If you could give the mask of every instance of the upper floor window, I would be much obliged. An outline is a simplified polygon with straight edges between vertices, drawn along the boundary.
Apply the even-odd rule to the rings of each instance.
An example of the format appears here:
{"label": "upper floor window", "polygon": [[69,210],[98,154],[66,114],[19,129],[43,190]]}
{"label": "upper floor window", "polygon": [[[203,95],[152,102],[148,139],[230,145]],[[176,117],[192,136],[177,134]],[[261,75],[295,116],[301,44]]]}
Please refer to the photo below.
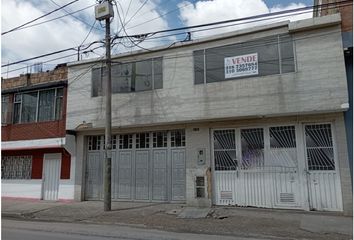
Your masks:
{"label": "upper floor window", "polygon": [[[162,88],[162,58],[155,58],[142,61],[112,65],[111,73],[112,79],[112,93],[122,93],[135,92]],[[96,68],[92,70],[92,97],[102,96],[104,91],[107,74],[105,66],[101,68]]]}
{"label": "upper floor window", "polygon": [[63,102],[63,88],[53,88],[55,89],[42,90],[24,93],[15,94],[14,99],[14,106],[13,123],[24,123],[45,121],[49,121],[61,119],[62,114]]}
{"label": "upper floor window", "polygon": [[291,72],[295,71],[294,55],[293,48],[293,41],[291,35],[278,35],[275,36],[259,39],[247,42],[195,51],[194,52],[194,62],[195,84],[200,84],[256,76],[261,76]]}
{"label": "upper floor window", "polygon": [[1,112],[1,123],[3,124],[7,124],[9,122],[8,120],[10,105],[10,96],[8,95],[2,95],[2,99]]}

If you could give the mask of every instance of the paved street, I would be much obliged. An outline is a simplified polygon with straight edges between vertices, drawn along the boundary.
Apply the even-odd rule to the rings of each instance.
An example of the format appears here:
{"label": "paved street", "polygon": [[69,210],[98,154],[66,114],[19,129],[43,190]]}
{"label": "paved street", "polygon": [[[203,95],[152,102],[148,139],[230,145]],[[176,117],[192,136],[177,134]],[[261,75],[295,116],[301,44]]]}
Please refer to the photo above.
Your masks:
{"label": "paved street", "polygon": [[[104,237],[113,230],[122,229],[113,237],[134,237],[138,239],[145,239],[134,235],[121,236],[122,231],[129,232],[130,229],[123,229],[128,226],[136,228],[133,233],[142,232],[141,236],[146,237],[154,230],[179,233],[203,234],[203,240],[213,235],[242,237],[248,239],[283,239],[340,240],[352,239],[352,218],[333,213],[264,209],[229,207],[197,208],[186,207],[182,204],[146,203],[128,202],[112,202],[112,212],[104,212],[102,202],[96,201],[74,202],[56,202],[19,200],[2,198],[2,207],[3,231],[8,239],[23,239],[17,234],[25,234],[26,239],[32,236],[36,239],[45,239],[49,238],[43,230],[63,234],[64,236],[52,235],[51,239],[62,237],[72,239],[78,239],[73,236],[67,236],[66,233],[75,233],[82,228],[81,234],[91,236]],[[28,221],[37,221],[35,232],[12,231],[14,229],[33,230],[33,225]],[[7,224],[6,219],[23,221],[21,225]],[[76,226],[68,231],[64,231],[57,226]],[[156,238],[163,239],[164,235],[159,234]],[[191,239],[196,236],[191,234],[187,239]],[[176,234],[174,239],[179,239],[180,235]],[[95,229],[98,231],[86,233]],[[84,228],[88,226],[93,226],[88,229]],[[45,227],[46,223],[52,223]],[[184,235],[181,239],[186,239]],[[166,236],[171,237],[170,233]]]}
{"label": "paved street", "polygon": [[142,239],[147,240],[168,240],[183,240],[187,239],[192,240],[211,240],[215,239],[226,240],[255,240],[272,239],[270,238],[254,238],[234,237],[214,235],[196,234],[179,233],[137,228],[125,226],[103,225],[87,224],[83,224],[40,222],[25,221],[3,220],[2,223],[2,239],[7,240],[16,240],[20,239],[33,240],[45,240],[49,239],[54,240],[89,240],[93,239],[98,240],[114,239],[125,240],[138,240]]}

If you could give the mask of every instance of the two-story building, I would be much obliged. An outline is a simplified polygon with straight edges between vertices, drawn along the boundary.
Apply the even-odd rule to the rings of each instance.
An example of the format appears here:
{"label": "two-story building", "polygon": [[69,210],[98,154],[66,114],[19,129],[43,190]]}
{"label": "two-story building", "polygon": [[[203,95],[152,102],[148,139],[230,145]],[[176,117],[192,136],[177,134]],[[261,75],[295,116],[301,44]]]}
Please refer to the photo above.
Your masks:
{"label": "two-story building", "polygon": [[[179,43],[169,48],[156,48],[151,51],[140,51],[113,56],[112,77],[112,198],[117,201],[182,202],[195,206],[230,205],[313,210],[342,211],[351,215],[352,207],[352,193],[343,114],[348,108],[348,98],[339,14],[294,22],[286,21],[237,31],[197,40]],[[66,128],[76,134],[75,177],[75,200],[102,199],[105,105],[104,91],[105,71],[104,62],[97,59],[77,62],[68,65],[68,90]]]}
{"label": "two-story building", "polygon": [[26,198],[50,200],[74,200],[74,164],[71,160],[71,156],[74,152],[73,144],[69,144],[76,138],[66,134],[66,107],[67,85],[67,65],[59,65],[52,71],[27,74],[12,78],[2,79],[2,120],[1,165],[2,197]]}

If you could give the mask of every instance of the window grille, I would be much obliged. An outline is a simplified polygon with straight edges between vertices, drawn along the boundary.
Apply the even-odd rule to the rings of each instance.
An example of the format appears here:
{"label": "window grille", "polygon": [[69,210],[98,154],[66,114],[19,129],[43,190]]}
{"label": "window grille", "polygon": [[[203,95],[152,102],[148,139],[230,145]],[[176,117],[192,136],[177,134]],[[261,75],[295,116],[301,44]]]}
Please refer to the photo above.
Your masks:
{"label": "window grille", "polygon": [[171,133],[171,147],[181,147],[185,146],[185,130],[172,130]]}
{"label": "window grille", "polygon": [[214,133],[214,150],[215,166],[215,170],[223,171],[228,170],[236,170],[238,165],[238,163],[236,157],[236,151],[235,134],[235,130],[215,130]]}
{"label": "window grille", "polygon": [[308,170],[335,170],[334,153],[333,146],[333,142],[331,130],[331,124],[317,124],[315,125],[305,125],[306,146],[307,154]]}
{"label": "window grille", "polygon": [[296,144],[295,126],[279,126],[275,127],[269,127],[270,143],[270,158],[268,164],[272,166],[283,167],[297,167]]}
{"label": "window grille", "polygon": [[295,127],[296,126],[280,126],[276,127],[270,127],[269,132],[270,130],[270,147],[273,148],[295,148],[296,146]]}
{"label": "window grille", "polygon": [[242,159],[242,168],[245,169],[250,169],[264,166],[264,137],[263,128],[256,128],[254,129],[242,129],[241,132],[241,137]]}
{"label": "window grille", "polygon": [[2,156],[1,161],[1,173],[2,179],[31,179],[32,165],[32,156]]}

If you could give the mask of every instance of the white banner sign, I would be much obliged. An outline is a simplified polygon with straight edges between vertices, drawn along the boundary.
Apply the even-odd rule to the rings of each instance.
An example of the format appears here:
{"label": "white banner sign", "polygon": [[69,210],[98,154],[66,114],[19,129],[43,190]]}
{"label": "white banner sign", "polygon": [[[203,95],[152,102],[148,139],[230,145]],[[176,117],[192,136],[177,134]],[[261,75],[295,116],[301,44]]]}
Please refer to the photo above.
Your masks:
{"label": "white banner sign", "polygon": [[253,54],[241,55],[242,56],[229,57],[224,59],[225,73],[225,78],[233,78],[242,76],[257,75],[258,73],[258,53],[251,53]]}

